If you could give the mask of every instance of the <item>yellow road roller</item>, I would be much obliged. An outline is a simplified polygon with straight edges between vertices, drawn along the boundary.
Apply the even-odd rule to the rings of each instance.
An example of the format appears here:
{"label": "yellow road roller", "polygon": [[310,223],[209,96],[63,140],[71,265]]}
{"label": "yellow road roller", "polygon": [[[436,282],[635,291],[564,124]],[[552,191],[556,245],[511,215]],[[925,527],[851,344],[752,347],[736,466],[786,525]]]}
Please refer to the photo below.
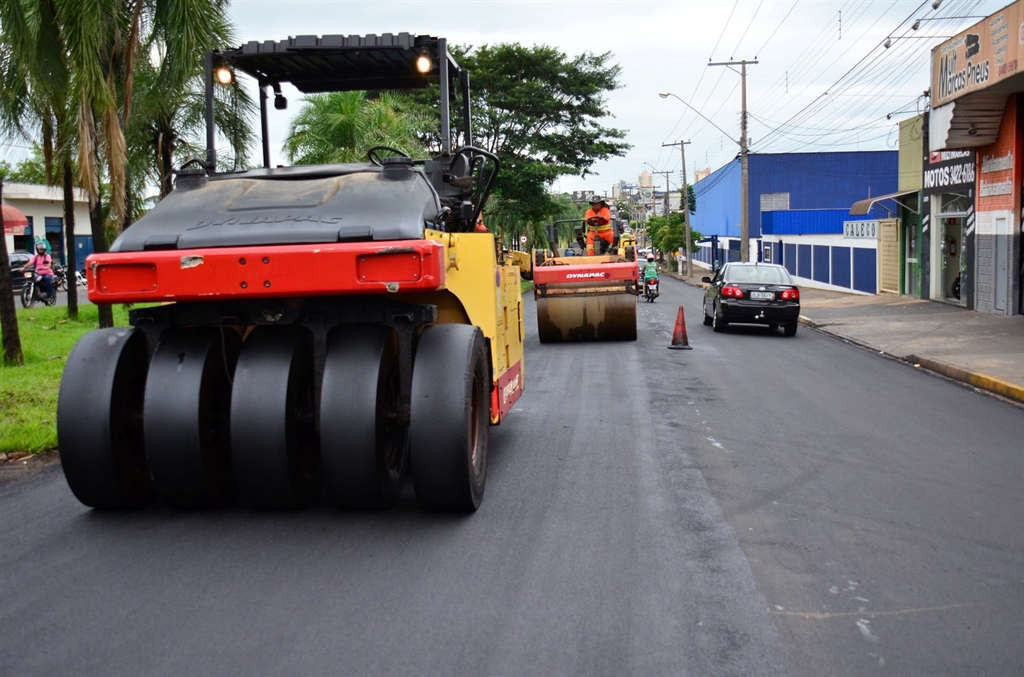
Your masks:
{"label": "yellow road roller", "polygon": [[[472,232],[500,169],[497,156],[471,144],[469,76],[452,57],[443,38],[399,33],[361,36],[301,36],[280,41],[258,41],[206,56],[207,143],[206,158],[189,162],[178,171],[174,190],[103,252],[87,258],[88,296],[94,304],[134,303],[129,326],[91,331],[76,344],[68,359],[59,392],[57,424],[62,465],[70,489],[83,504],[98,509],[138,508],[157,500],[183,509],[223,507],[238,499],[248,505],[275,509],[308,506],[325,495],[340,508],[379,509],[395,504],[403,477],[410,475],[418,504],[430,510],[473,511],[481,505],[486,481],[489,426],[502,422],[524,390],[522,305],[519,268],[499,261],[493,235]],[[423,88],[438,84],[441,147],[435,156],[415,159],[387,146],[370,149],[365,163],[279,167],[270,166],[267,100],[284,107],[280,86],[287,81],[303,92]],[[260,92],[264,167],[240,172],[218,172],[215,147],[214,84],[245,74],[255,81]],[[449,105],[456,87],[461,90],[463,147],[452,148]]]}

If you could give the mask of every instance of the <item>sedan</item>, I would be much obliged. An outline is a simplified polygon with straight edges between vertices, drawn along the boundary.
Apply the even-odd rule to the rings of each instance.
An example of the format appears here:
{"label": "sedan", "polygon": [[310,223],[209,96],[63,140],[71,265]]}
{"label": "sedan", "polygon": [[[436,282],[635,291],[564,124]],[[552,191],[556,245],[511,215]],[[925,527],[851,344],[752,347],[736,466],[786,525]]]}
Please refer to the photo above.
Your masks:
{"label": "sedan", "polygon": [[703,300],[703,325],[712,326],[715,332],[721,332],[731,323],[765,324],[774,329],[782,325],[786,336],[795,336],[800,312],[800,293],[786,269],[780,265],[761,263],[735,263],[726,263],[713,277],[703,277],[701,281],[708,283]]}
{"label": "sedan", "polygon": [[19,272],[19,269],[29,262],[32,258],[30,254],[23,252],[13,252],[9,254],[9,268],[11,277],[12,287],[15,291],[20,290],[24,283],[25,278],[23,273]]}

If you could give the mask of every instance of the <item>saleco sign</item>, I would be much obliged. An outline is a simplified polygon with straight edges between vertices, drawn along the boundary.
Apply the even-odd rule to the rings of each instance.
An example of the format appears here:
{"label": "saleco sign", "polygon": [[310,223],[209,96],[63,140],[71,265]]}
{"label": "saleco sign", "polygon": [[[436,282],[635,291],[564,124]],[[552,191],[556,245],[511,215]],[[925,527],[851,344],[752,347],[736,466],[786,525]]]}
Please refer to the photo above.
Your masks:
{"label": "saleco sign", "polygon": [[856,221],[843,221],[843,234],[844,238],[864,239],[875,239],[877,236],[879,222],[876,220],[860,220]]}

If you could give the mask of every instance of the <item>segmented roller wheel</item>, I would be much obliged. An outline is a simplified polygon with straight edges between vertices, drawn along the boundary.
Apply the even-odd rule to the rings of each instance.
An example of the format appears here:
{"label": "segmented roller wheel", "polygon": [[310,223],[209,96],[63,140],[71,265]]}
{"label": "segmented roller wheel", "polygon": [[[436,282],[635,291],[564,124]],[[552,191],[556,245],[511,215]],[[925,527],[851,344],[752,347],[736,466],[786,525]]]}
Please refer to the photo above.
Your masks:
{"label": "segmented roller wheel", "polygon": [[319,456],[314,426],[312,343],[307,331],[297,327],[268,327],[255,328],[245,340],[235,370],[230,407],[230,428],[232,455],[236,480],[240,495],[248,504],[265,508],[293,508],[306,506],[317,499],[322,485]]}
{"label": "segmented roller wheel", "polygon": [[231,503],[235,495],[231,479],[231,456],[228,419],[231,399],[231,380],[241,343],[235,331],[212,328],[169,329],[162,335],[150,365],[145,394],[144,427],[146,453],[154,485],[160,497],[169,504],[181,508],[219,507]]}
{"label": "segmented roller wheel", "polygon": [[456,324],[442,324],[425,327],[416,350],[413,373],[411,417],[409,434],[411,470],[417,501],[426,510],[474,512],[481,504],[486,480],[490,382],[488,358],[482,333],[478,327]]}
{"label": "segmented roller wheel", "polygon": [[142,413],[148,361],[146,341],[142,333],[128,327],[93,330],[82,337],[68,356],[58,396],[57,427],[62,468],[72,493],[86,506],[103,509],[124,509],[140,507],[150,503],[155,497],[144,453]]}
{"label": "segmented roller wheel", "polygon": [[406,458],[407,428],[398,424],[399,388],[397,341],[393,331],[381,326],[338,327],[330,333],[321,391],[320,414],[320,445],[325,484],[328,494],[339,507],[361,509],[385,508],[393,505],[397,499],[399,482]]}

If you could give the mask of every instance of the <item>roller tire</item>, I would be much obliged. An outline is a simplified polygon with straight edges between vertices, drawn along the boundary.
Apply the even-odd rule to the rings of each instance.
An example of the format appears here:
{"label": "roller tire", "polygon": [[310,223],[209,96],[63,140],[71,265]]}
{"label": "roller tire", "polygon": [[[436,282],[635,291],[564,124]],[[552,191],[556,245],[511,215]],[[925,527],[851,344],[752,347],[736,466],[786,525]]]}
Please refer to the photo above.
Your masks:
{"label": "roller tire", "polygon": [[241,343],[235,331],[212,328],[173,328],[163,334],[151,361],[146,387],[144,411],[144,427],[146,454],[156,491],[163,501],[175,507],[188,509],[223,507],[233,502],[237,495],[232,482],[229,425],[232,378]]}
{"label": "roller tire", "polygon": [[253,330],[245,340],[236,366],[232,390],[230,421],[231,447],[236,481],[240,496],[245,502],[259,508],[284,509],[305,507],[318,499],[322,486],[319,452],[314,425],[312,343],[309,333],[300,328],[263,326]]}
{"label": "roller tire", "polygon": [[482,501],[486,480],[490,389],[489,362],[482,332],[475,326],[456,324],[442,324],[425,327],[418,343],[413,371],[410,434],[410,461],[417,502],[426,510],[464,512],[476,511]]}
{"label": "roller tire", "polygon": [[397,343],[394,333],[381,326],[360,325],[335,329],[329,336],[320,400],[320,442],[325,485],[328,494],[338,507],[354,509],[377,509],[391,507],[397,501],[400,480],[407,456],[407,427],[399,425],[395,419],[399,403]]}
{"label": "roller tire", "polygon": [[91,331],[81,338],[68,356],[59,391],[57,407],[57,429],[62,468],[69,486],[78,500],[87,506],[99,509],[134,509],[150,504],[155,498],[145,455],[142,416],[148,357],[146,341],[142,333],[134,329],[119,327]]}

